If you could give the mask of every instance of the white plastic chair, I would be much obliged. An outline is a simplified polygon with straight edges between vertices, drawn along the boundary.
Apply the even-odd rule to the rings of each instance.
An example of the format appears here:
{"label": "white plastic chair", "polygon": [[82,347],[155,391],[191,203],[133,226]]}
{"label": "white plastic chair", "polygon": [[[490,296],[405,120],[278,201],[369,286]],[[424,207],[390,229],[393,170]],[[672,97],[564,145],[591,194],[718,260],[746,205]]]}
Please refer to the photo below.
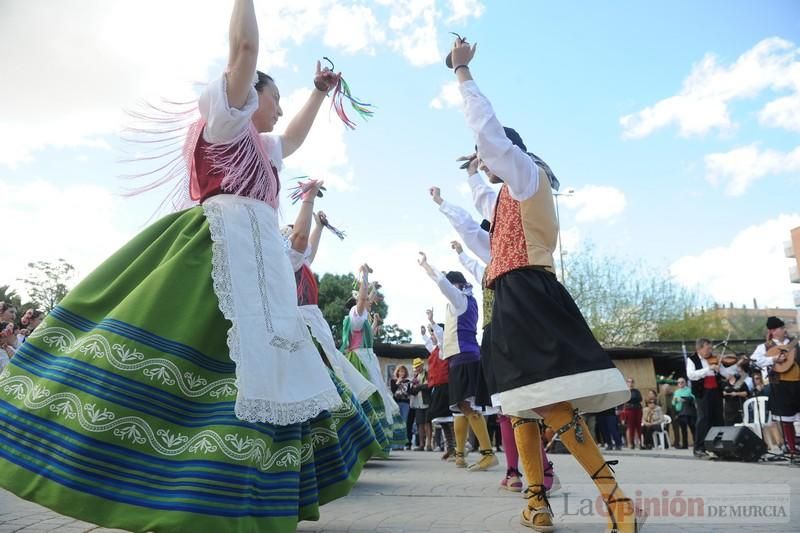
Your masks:
{"label": "white plastic chair", "polygon": [[749,428],[761,438],[763,438],[763,427],[771,422],[771,414],[768,410],[767,404],[768,398],[764,396],[759,396],[745,400],[743,406],[743,422],[735,424],[735,426],[745,426]]}
{"label": "white plastic chair", "polygon": [[669,436],[667,432],[667,428],[672,421],[671,417],[668,415],[664,415],[664,418],[660,426],[660,431],[654,432],[653,435],[653,439],[656,449],[664,449],[671,445]]}

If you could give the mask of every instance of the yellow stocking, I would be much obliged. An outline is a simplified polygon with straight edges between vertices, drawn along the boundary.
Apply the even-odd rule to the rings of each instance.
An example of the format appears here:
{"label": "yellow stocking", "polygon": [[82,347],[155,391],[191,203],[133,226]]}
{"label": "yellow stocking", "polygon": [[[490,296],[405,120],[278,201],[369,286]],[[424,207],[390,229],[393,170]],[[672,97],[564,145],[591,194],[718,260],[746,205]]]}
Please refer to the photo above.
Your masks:
{"label": "yellow stocking", "polygon": [[637,529],[635,513],[632,503],[617,485],[614,474],[610,467],[617,461],[606,462],[583,419],[573,409],[571,403],[563,402],[538,410],[544,417],[545,423],[556,431],[561,441],[592,479],[600,492],[609,510],[609,529],[621,533],[635,533]]}

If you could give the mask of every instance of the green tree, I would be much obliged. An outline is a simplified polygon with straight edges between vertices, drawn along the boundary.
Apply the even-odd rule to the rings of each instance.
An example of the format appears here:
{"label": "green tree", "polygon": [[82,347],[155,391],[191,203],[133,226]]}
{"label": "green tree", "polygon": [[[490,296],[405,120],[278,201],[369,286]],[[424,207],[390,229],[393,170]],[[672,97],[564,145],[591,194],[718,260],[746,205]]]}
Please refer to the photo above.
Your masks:
{"label": "green tree", "polygon": [[383,325],[380,329],[376,339],[377,342],[392,344],[406,344],[411,342],[412,338],[412,331],[400,328],[397,324],[390,324],[388,325]]}
{"label": "green tree", "polygon": [[40,309],[49,313],[69,291],[69,284],[74,274],[75,267],[60,257],[56,262],[38,261],[27,265],[30,270],[27,277],[20,280],[26,285],[26,291],[34,304]]}
{"label": "green tree", "polygon": [[[679,318],[667,319],[658,324],[658,340],[667,341],[694,340],[703,337],[714,339],[720,339],[725,338],[728,334],[728,328],[723,319],[719,316],[711,313],[700,311],[702,312],[685,312],[683,316]],[[734,335],[733,333],[731,338],[741,338]]]}
{"label": "green tree", "polygon": [[695,338],[694,330],[703,326],[685,319],[703,303],[697,294],[681,286],[666,273],[655,271],[639,263],[618,258],[598,255],[592,246],[587,246],[581,251],[571,255],[566,263],[566,286],[586,319],[590,328],[600,343],[607,346],[633,345],[649,340],[659,340],[662,334],[675,338]]}
{"label": "green tree", "polygon": [[[330,325],[335,342],[340,346],[342,338],[342,323],[349,310],[347,303],[352,298],[356,281],[353,274],[337,274],[325,273],[319,280],[319,306],[325,319]],[[397,324],[382,325],[375,340],[379,342],[396,343],[405,343],[411,341],[411,331],[400,328]],[[382,298],[372,307],[372,313],[380,315],[381,320],[385,318],[388,312],[388,306],[379,290]]]}
{"label": "green tree", "polygon": [[14,289],[10,289],[10,286],[6,285],[2,285],[0,288],[0,302],[5,302],[13,306],[19,310],[23,309],[22,308],[22,302],[20,297]]}

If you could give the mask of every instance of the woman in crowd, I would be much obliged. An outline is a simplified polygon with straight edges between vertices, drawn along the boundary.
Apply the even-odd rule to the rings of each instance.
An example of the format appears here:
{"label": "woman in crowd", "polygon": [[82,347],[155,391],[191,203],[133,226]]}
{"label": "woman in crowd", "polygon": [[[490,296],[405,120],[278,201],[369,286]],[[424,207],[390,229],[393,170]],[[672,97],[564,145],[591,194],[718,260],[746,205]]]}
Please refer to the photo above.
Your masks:
{"label": "woman in crowd", "polygon": [[634,449],[637,441],[641,447],[642,438],[641,434],[642,414],[642,397],[641,393],[635,386],[634,378],[628,377],[626,381],[630,391],[630,399],[624,405],[622,414],[626,429],[626,434],[627,444],[630,449]]}
{"label": "woman in crowd", "polygon": [[642,418],[643,442],[642,449],[651,449],[654,447],[653,434],[661,430],[661,426],[664,421],[664,415],[662,409],[657,403],[657,396],[655,390],[650,390],[646,401],[646,405],[642,412]]}
{"label": "woman in crowd", "polygon": [[390,389],[394,399],[400,410],[400,415],[405,426],[406,436],[405,448],[410,451],[412,444],[414,417],[410,415],[410,397],[411,381],[409,378],[408,371],[405,365],[398,365],[394,372],[394,376],[390,382]]}
{"label": "woman in crowd", "polygon": [[684,377],[677,380],[677,389],[673,395],[672,404],[677,415],[676,420],[679,431],[677,434],[680,438],[676,440],[676,448],[683,449],[688,449],[688,435],[687,428],[691,431],[692,439],[696,439],[695,432],[695,428],[697,413],[694,396]]}

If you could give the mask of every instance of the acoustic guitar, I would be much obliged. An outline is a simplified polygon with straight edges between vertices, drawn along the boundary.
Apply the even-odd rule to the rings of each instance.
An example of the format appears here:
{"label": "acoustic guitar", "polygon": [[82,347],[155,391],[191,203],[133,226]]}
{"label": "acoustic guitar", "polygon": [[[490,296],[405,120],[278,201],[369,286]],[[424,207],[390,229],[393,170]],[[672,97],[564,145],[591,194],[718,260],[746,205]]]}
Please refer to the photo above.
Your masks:
{"label": "acoustic guitar", "polygon": [[[775,361],[772,370],[777,373],[782,374],[791,370],[795,363],[797,350],[798,339],[795,339],[788,344],[782,345],[775,345],[767,350],[766,356],[771,358]],[[783,360],[778,362],[777,358],[783,355]]]}

